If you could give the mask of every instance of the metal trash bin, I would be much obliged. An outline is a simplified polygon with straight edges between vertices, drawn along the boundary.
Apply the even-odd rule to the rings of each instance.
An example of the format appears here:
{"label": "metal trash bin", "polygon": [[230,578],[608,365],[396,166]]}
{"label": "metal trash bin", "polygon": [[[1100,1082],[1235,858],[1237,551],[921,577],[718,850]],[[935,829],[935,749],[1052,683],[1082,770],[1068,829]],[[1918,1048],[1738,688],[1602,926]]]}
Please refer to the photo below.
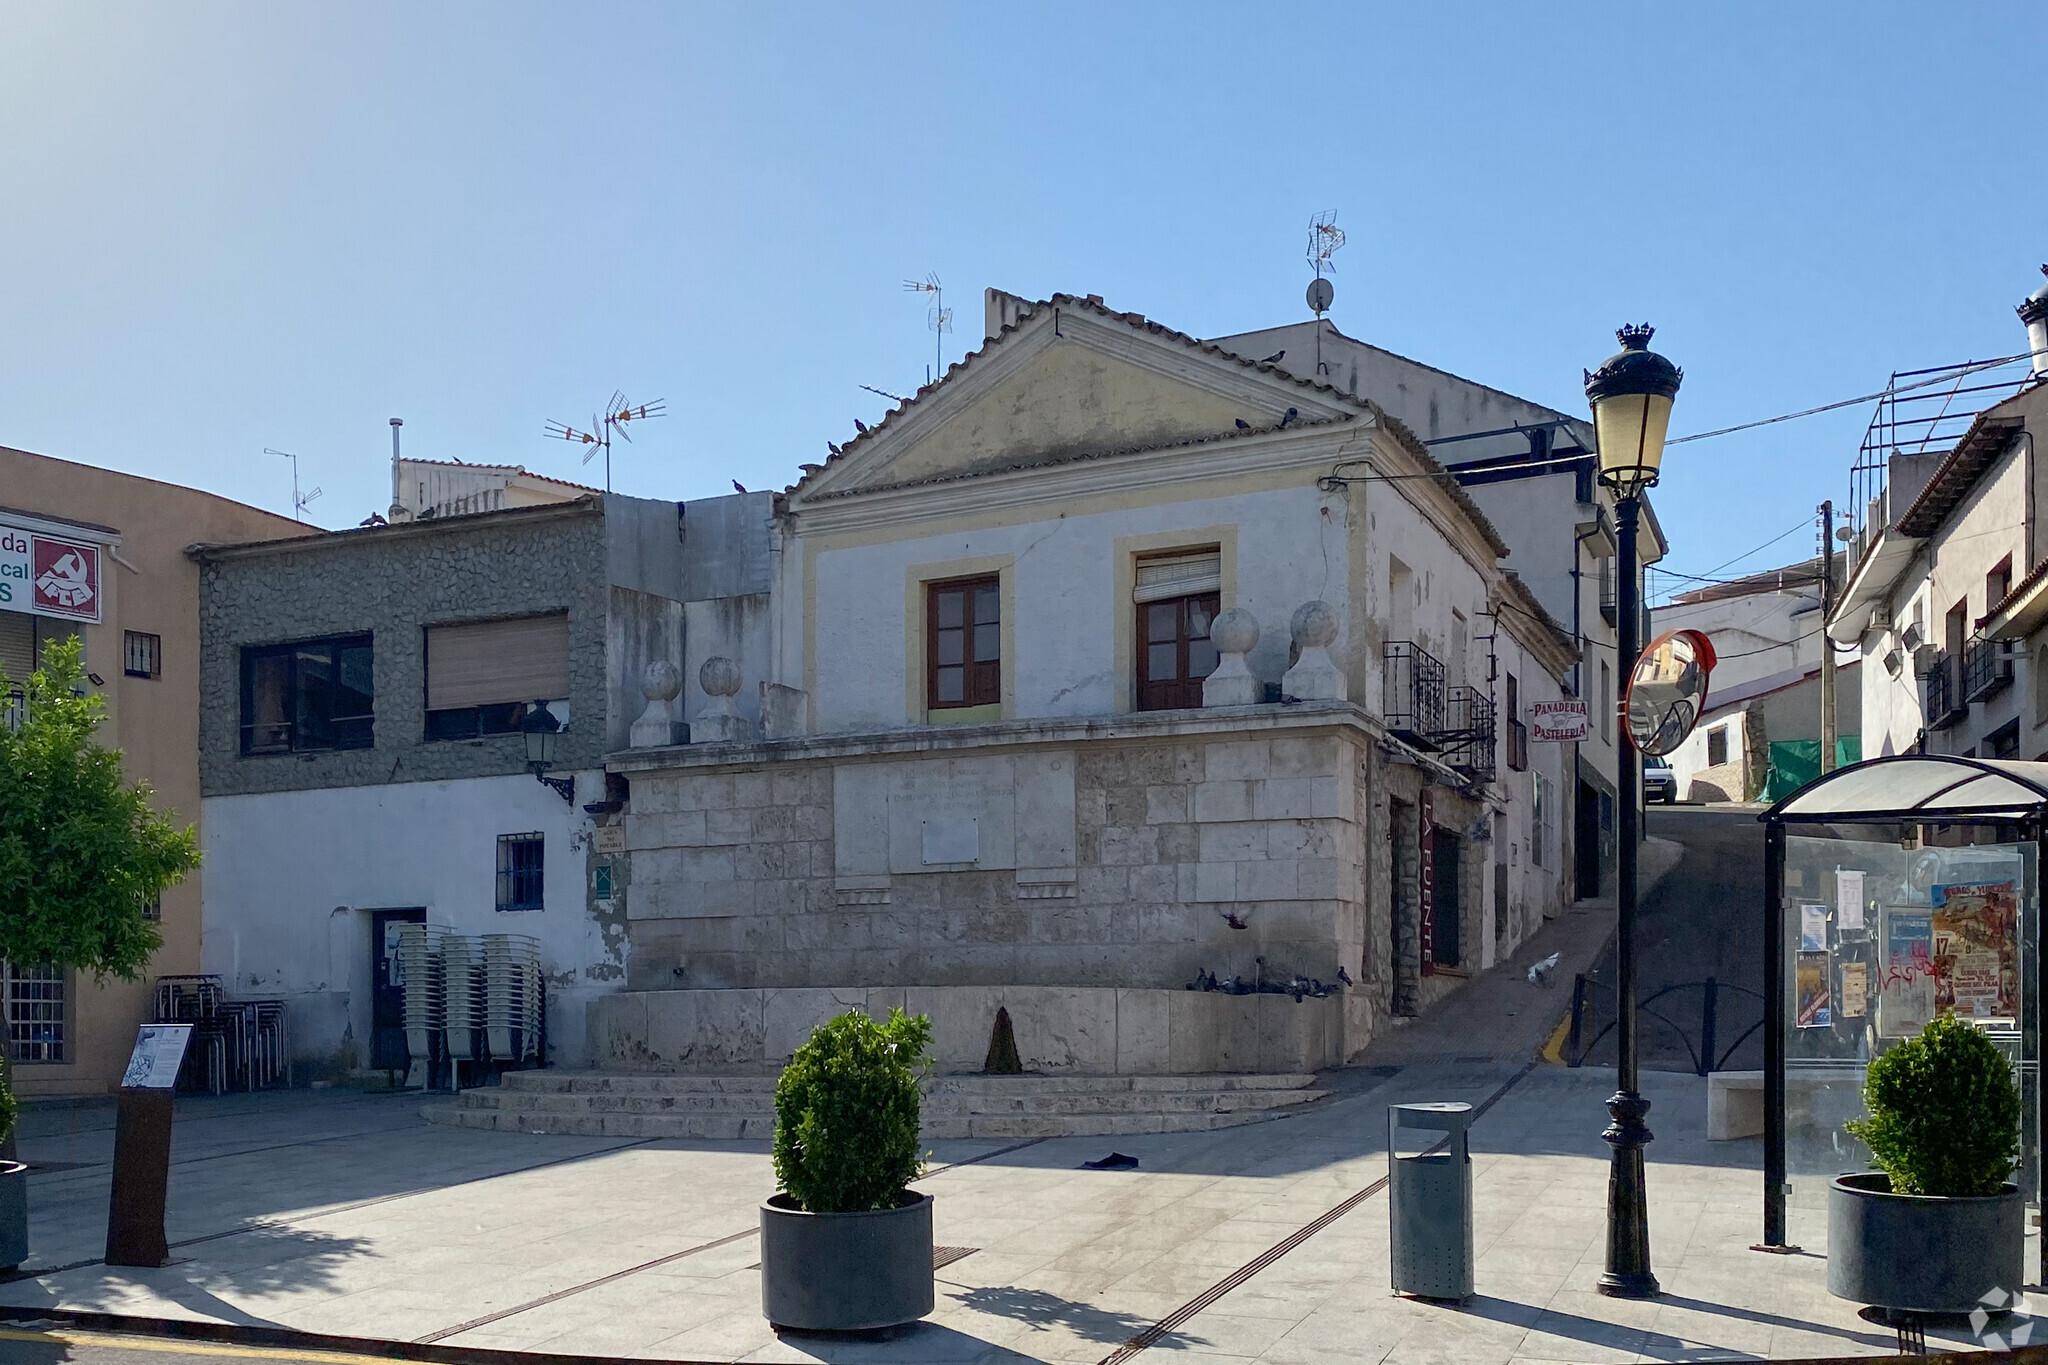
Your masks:
{"label": "metal trash bin", "polygon": [[[1433,1299],[1464,1299],[1474,1294],[1474,1248],[1472,1174],[1468,1141],[1473,1106],[1462,1101],[1388,1106],[1388,1145],[1392,1287],[1398,1293]],[[1434,1136],[1408,1136],[1403,1154],[1403,1129]]]}

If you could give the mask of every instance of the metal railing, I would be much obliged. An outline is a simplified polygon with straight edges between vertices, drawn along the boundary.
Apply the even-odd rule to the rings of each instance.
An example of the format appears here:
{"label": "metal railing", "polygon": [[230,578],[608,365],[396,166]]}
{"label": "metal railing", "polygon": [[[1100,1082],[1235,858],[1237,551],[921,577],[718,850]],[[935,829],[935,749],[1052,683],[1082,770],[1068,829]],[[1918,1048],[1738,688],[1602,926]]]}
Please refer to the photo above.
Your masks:
{"label": "metal railing", "polygon": [[[1702,1076],[1723,1068],[1739,1047],[1763,1027],[1761,992],[1707,978],[1701,981],[1673,984],[1637,1001],[1638,1014],[1661,1022],[1678,1038],[1691,1060],[1694,1074]],[[1564,1051],[1566,1066],[1581,1067],[1593,1050],[1615,1028],[1614,987],[1580,973],[1575,977],[1568,1033]],[[1722,994],[1731,991],[1756,1002],[1758,1019],[1724,1048],[1720,1047]],[[1681,1024],[1653,1006],[1658,1001],[1690,991],[1700,991],[1697,1043]],[[1610,1016],[1604,1025],[1600,1023],[1600,995],[1604,991]]]}
{"label": "metal railing", "polygon": [[1431,736],[1443,752],[1446,761],[1473,782],[1491,781],[1496,771],[1496,744],[1495,707],[1489,696],[1481,690],[1466,685],[1448,688],[1445,727]]}
{"label": "metal railing", "polygon": [[13,688],[0,695],[0,726],[10,730],[18,730],[27,719],[27,703],[24,691],[19,688]]}
{"label": "metal railing", "polygon": [[2012,683],[2014,674],[2012,657],[2006,642],[1979,638],[1967,641],[1962,657],[1962,700],[1964,704],[1985,700]]}
{"label": "metal railing", "polygon": [[1412,641],[1392,641],[1384,646],[1384,715],[1389,728],[1401,737],[1434,745],[1434,736],[1444,730],[1446,694],[1444,664]]}
{"label": "metal railing", "polygon": [[1944,651],[1937,654],[1923,679],[1923,708],[1927,730],[1936,730],[1951,726],[1967,716],[1968,707],[1962,688],[1962,657]]}

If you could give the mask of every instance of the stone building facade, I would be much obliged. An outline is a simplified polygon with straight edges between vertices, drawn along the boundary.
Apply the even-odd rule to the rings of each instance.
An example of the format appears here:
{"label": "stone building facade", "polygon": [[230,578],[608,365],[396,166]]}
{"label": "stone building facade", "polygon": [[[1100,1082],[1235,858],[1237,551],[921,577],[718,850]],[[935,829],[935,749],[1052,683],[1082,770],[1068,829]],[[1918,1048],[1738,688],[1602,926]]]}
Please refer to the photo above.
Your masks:
{"label": "stone building facade", "polygon": [[[1566,756],[1520,738],[1521,709],[1562,695],[1575,655],[1569,636],[1500,562],[1508,546],[1417,439],[1372,402],[1080,298],[1028,303],[991,291],[989,344],[778,498],[762,522],[774,588],[724,637],[685,633],[691,744],[640,743],[606,761],[632,792],[619,820],[631,871],[626,989],[591,1004],[592,1055],[605,1066],[681,1070],[777,1065],[816,1021],[851,1004],[931,1011],[942,1067],[978,1069],[1003,1009],[1031,1066],[1072,1072],[1302,1070],[1342,1063],[1385,1026],[1504,959],[1569,897]],[[1158,687],[1158,670],[1196,659],[1200,644],[1211,656],[1183,687]]]}
{"label": "stone building facade", "polygon": [[[555,1062],[583,1061],[586,1004],[624,978],[624,887],[592,876],[595,815],[610,797],[602,765],[646,702],[637,682],[649,662],[681,653],[683,584],[678,504],[586,494],[540,506],[411,520],[300,540],[195,547],[200,583],[199,737],[207,880],[201,962],[239,997],[283,997],[302,1076],[407,1068],[402,1033],[394,1039],[391,1011],[402,1006],[393,926],[416,921],[468,934],[503,933],[536,939],[548,990],[548,1053]],[[562,724],[547,785],[530,774],[522,726],[537,700]]]}

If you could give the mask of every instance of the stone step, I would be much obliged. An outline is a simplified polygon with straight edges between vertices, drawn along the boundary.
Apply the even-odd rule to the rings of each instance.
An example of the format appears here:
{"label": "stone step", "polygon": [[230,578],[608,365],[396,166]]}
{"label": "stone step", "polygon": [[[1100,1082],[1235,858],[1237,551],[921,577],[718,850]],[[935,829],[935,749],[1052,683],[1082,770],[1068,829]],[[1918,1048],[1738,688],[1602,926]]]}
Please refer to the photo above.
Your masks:
{"label": "stone step", "polygon": [[[996,1076],[975,1074],[938,1076],[926,1083],[927,1094],[962,1093],[1006,1094],[1048,1092],[1287,1090],[1311,1086],[1315,1077],[1305,1074],[1209,1074],[1130,1076],[1042,1075]],[[500,1088],[530,1093],[600,1094],[605,1093],[773,1093],[778,1077],[772,1075],[705,1073],[636,1073],[545,1070],[505,1072]]]}
{"label": "stone step", "polygon": [[[773,1114],[747,1115],[730,1113],[604,1114],[531,1113],[444,1105],[426,1107],[423,1114],[430,1122],[447,1126],[499,1132],[624,1138],[767,1141],[773,1137]],[[922,1131],[924,1140],[1133,1135],[1204,1131],[1239,1125],[1286,1110],[1076,1115],[976,1115],[927,1118]]]}
{"label": "stone step", "polygon": [[[1298,1090],[1263,1090],[1132,1092],[1043,1092],[1011,1095],[944,1093],[926,1097],[924,1114],[936,1118],[1009,1115],[1246,1112],[1285,1107],[1321,1097],[1322,1091]],[[623,1093],[529,1094],[484,1088],[463,1092],[456,1104],[462,1109],[510,1111],[534,1115],[613,1114],[774,1114],[773,1096],[758,1093],[646,1094]]]}
{"label": "stone step", "polygon": [[[1011,1138],[1203,1131],[1283,1115],[1327,1098],[1308,1075],[1181,1075],[1177,1076],[948,1076],[929,1082],[923,1109],[923,1136],[927,1138]],[[550,1071],[507,1072],[500,1085],[466,1091],[453,1103],[428,1106],[423,1115],[436,1124],[492,1131],[637,1138],[768,1140],[774,1132],[773,1076],[717,1074],[646,1074]]]}

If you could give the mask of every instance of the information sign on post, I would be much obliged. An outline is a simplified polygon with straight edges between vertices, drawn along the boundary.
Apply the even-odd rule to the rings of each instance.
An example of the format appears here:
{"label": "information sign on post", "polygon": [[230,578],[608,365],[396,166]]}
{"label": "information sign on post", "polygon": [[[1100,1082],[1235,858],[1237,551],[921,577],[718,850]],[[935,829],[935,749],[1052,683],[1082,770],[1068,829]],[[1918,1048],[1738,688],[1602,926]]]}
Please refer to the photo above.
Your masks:
{"label": "information sign on post", "polygon": [[190,1024],[151,1024],[141,1026],[118,1095],[115,1149],[106,1256],[108,1265],[154,1268],[169,1263],[165,1216],[175,1084],[193,1032]]}

